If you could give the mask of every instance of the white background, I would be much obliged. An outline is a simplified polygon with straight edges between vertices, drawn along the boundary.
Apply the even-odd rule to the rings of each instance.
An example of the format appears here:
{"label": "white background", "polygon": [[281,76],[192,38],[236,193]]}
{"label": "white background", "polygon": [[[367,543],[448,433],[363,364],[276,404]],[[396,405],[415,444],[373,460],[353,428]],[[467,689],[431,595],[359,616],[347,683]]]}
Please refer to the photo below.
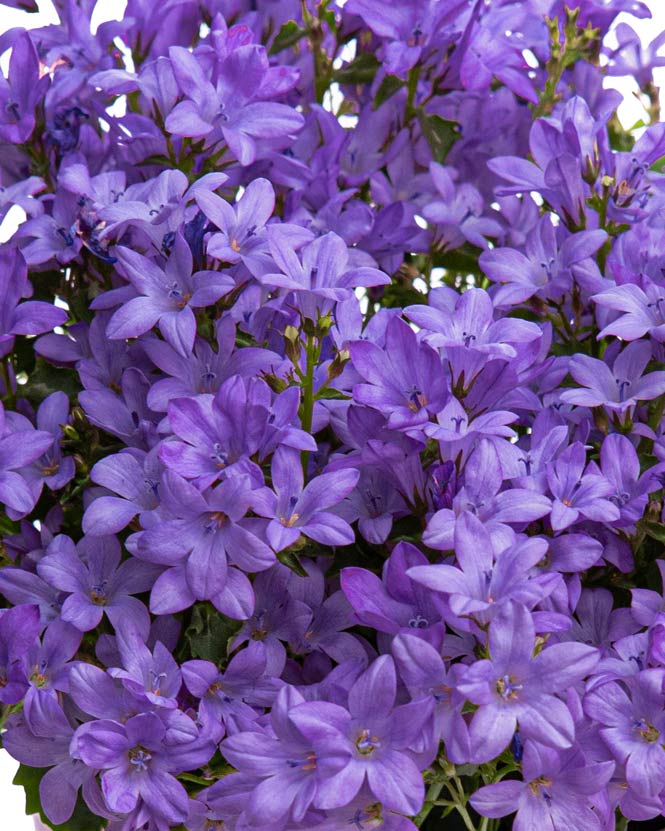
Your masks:
{"label": "white background", "polygon": [[[34,820],[25,816],[25,803],[22,789],[10,784],[18,766],[5,751],[0,750],[0,813],[3,831],[34,831],[36,826]],[[0,33],[14,26],[37,27],[58,21],[50,0],[38,0],[41,12],[31,15],[0,6]],[[652,9],[653,20],[635,20],[626,15],[621,15],[619,19],[627,20],[646,42],[653,40],[665,27],[665,0],[645,0],[646,4]],[[612,79],[607,79],[607,85],[621,90],[626,98],[618,113],[624,126],[631,127],[644,116],[644,110],[631,93],[638,88],[630,79]],[[99,0],[93,18],[93,27],[106,20],[121,19],[127,0]],[[656,82],[665,87],[665,68],[656,72]],[[3,227],[4,237],[8,236],[7,228]],[[6,56],[1,65],[6,70]]]}

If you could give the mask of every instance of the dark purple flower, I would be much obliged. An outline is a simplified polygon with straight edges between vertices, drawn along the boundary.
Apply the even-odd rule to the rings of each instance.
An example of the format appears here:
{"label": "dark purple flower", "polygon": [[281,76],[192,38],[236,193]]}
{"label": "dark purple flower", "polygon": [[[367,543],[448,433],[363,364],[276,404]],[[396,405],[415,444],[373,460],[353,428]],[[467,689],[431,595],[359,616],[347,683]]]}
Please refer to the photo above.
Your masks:
{"label": "dark purple flower", "polygon": [[15,144],[22,144],[29,139],[36,125],[35,109],[37,104],[42,98],[49,83],[48,75],[40,76],[39,56],[28,31],[23,31],[14,41],[9,66],[9,79],[0,76],[0,138]]}

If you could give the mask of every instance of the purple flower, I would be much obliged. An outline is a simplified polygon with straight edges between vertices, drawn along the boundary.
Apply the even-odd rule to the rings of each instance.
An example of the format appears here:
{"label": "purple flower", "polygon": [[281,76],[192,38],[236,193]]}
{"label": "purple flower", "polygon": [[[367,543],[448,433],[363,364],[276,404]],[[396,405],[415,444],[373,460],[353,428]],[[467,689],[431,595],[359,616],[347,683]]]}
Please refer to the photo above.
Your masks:
{"label": "purple flower", "polygon": [[166,471],[162,480],[161,509],[173,517],[155,524],[141,534],[137,544],[137,555],[143,559],[173,568],[183,565],[186,580],[182,581],[182,570],[178,571],[180,587],[176,595],[172,594],[177,585],[174,574],[165,573],[158,578],[152,590],[151,608],[175,611],[191,606],[195,599],[214,599],[226,590],[229,559],[245,571],[253,572],[267,569],[276,561],[273,551],[255,532],[255,521],[243,519],[255,497],[249,477],[245,475],[236,475],[225,480],[214,489],[203,494],[192,485],[171,471]]}
{"label": "purple flower", "polygon": [[36,501],[40,494],[44,483],[51,490],[58,490],[64,487],[75,475],[75,465],[73,457],[63,455],[60,442],[63,437],[62,428],[69,420],[69,400],[64,392],[54,392],[46,398],[38,408],[36,420],[38,430],[51,433],[53,437],[53,442],[50,449],[21,473],[31,485],[34,492]]}
{"label": "purple flower", "polygon": [[228,263],[243,262],[252,273],[270,265],[265,227],[274,210],[275,202],[275,194],[271,183],[267,179],[260,178],[251,180],[235,207],[211,192],[201,191],[197,196],[197,203],[208,219],[214,223],[219,230],[208,238],[206,249],[208,255]]}
{"label": "purple flower", "polygon": [[447,758],[456,763],[463,764],[468,760],[470,751],[467,725],[462,715],[462,709],[465,702],[464,696],[456,689],[463,667],[459,663],[447,669],[441,656],[435,648],[421,638],[406,634],[398,634],[392,643],[392,650],[401,678],[406,686],[413,701],[419,702],[430,714],[425,726],[427,752],[437,752],[440,742],[444,742]]}
{"label": "purple flower", "polygon": [[604,684],[590,692],[584,700],[584,712],[601,725],[601,736],[619,763],[624,764],[628,783],[638,793],[648,797],[660,794],[665,773],[665,750],[659,738],[665,729],[665,712],[662,695],[664,674],[662,669],[647,669],[632,677]]}
{"label": "purple flower", "polygon": [[464,485],[459,488],[453,499],[451,508],[441,508],[429,520],[422,539],[428,546],[441,550],[452,550],[456,525],[465,514],[470,513],[476,516],[486,527],[490,534],[500,534],[512,524],[527,523],[547,515],[551,509],[551,502],[547,497],[531,490],[516,488],[502,490],[502,469],[497,450],[492,440],[482,439],[464,467]]}
{"label": "purple flower", "polygon": [[40,78],[39,56],[28,31],[23,31],[14,41],[9,66],[9,79],[0,76],[0,138],[15,144],[22,144],[29,139],[36,125],[35,108],[45,94],[49,81],[48,74]]}
{"label": "purple flower", "polygon": [[300,259],[293,246],[293,239],[277,224],[269,228],[268,233],[270,253],[281,273],[263,273],[257,277],[262,285],[295,293],[297,306],[302,316],[316,322],[322,316],[332,310],[334,301],[342,301],[350,297],[353,290],[358,287],[371,287],[389,284],[390,278],[376,268],[349,262],[349,252],[343,240],[332,232],[304,245]]}
{"label": "purple flower", "polygon": [[416,547],[406,542],[399,542],[383,566],[382,579],[367,569],[356,567],[343,568],[340,576],[342,589],[353,609],[357,619],[361,624],[387,634],[410,631],[425,636],[436,628],[441,629],[441,613],[430,591],[424,590],[420,584],[409,576],[408,572],[419,567],[425,567],[428,561],[424,554]]}
{"label": "purple flower", "polygon": [[115,629],[120,623],[133,625],[147,636],[150,624],[147,608],[134,595],[149,590],[160,572],[160,568],[133,558],[121,563],[121,546],[115,537],[96,536],[92,538],[83,538],[76,546],[69,537],[60,534],[50,544],[38,565],[38,573],[51,585],[69,595],[62,604],[61,619],[83,632],[93,629],[100,623],[105,612]]}
{"label": "purple flower", "polygon": [[69,662],[78,650],[82,637],[81,632],[62,620],[56,619],[48,625],[43,634],[41,641],[35,641],[26,654],[29,688],[26,694],[23,709],[28,726],[35,731],[33,725],[39,718],[39,714],[44,705],[44,699],[57,700],[58,693],[67,692],[69,688],[69,675],[74,664]]}
{"label": "purple flower", "polygon": [[[200,700],[198,713],[200,719],[212,729],[218,730],[220,740],[225,732],[231,735],[249,728],[252,722],[257,720],[265,707],[273,705],[281,684],[277,679],[267,676],[265,650],[261,643],[253,642],[233,656],[223,673],[210,661],[196,660],[186,661],[182,666],[182,676],[187,689]],[[220,722],[224,730],[219,730]]]}
{"label": "purple flower", "polygon": [[639,36],[628,23],[622,22],[615,27],[615,33],[618,44],[616,48],[608,51],[609,66],[607,72],[614,76],[629,75],[637,81],[640,88],[644,88],[648,83],[652,82],[654,69],[665,65],[665,57],[659,56],[658,52],[665,42],[665,33],[660,34],[645,46]]}
{"label": "purple flower", "polygon": [[554,531],[561,531],[576,522],[581,517],[600,522],[614,521],[620,518],[619,508],[609,498],[613,487],[600,473],[596,473],[592,464],[586,466],[586,455],[584,447],[579,441],[571,445],[553,462],[548,467],[547,476],[550,489],[554,498],[550,520]]}
{"label": "purple flower", "polygon": [[547,556],[548,544],[544,538],[528,537],[510,544],[501,550],[495,549],[490,535],[484,526],[472,513],[464,512],[456,522],[454,536],[454,549],[459,568],[450,564],[422,565],[409,569],[409,577],[429,589],[448,595],[447,602],[451,612],[450,623],[456,623],[459,618],[470,618],[484,624],[495,617],[506,604],[515,601],[531,608],[554,590],[560,581],[555,573],[532,574],[532,569]]}
{"label": "purple flower", "polygon": [[632,282],[627,282],[605,290],[593,296],[592,300],[598,306],[623,313],[604,326],[597,336],[598,339],[612,335],[627,341],[637,340],[648,333],[658,342],[665,341],[665,289],[644,274],[640,279],[640,285]]}
{"label": "purple flower", "polygon": [[138,514],[140,516],[157,508],[159,504],[158,495],[161,475],[163,468],[158,457],[159,450],[156,448],[149,453],[135,449],[125,449],[120,453],[107,456],[95,464],[90,473],[90,479],[118,496],[100,495],[91,502],[86,509],[82,523],[83,532],[91,536],[102,536],[120,531]]}
{"label": "purple flower", "polygon": [[248,378],[265,373],[276,373],[284,362],[280,356],[268,350],[251,347],[235,349],[236,331],[233,319],[223,316],[215,324],[215,349],[207,342],[197,338],[193,350],[184,355],[165,342],[155,339],[145,340],[144,347],[153,364],[168,376],[155,381],[149,390],[148,397],[150,406],[160,412],[166,412],[170,399],[190,397],[197,394],[214,394],[224,381],[235,375]]}
{"label": "purple flower", "polygon": [[432,306],[411,306],[404,310],[408,317],[428,332],[426,340],[431,345],[449,350],[459,348],[482,353],[486,359],[500,357],[507,359],[515,356],[517,352],[513,344],[528,342],[539,338],[542,333],[536,324],[513,318],[503,318],[494,322],[494,308],[489,294],[482,289],[472,287],[460,295],[443,289],[435,290],[430,297]]}
{"label": "purple flower", "polygon": [[186,99],[175,106],[166,119],[166,130],[178,136],[204,137],[210,145],[222,137],[241,165],[246,166],[254,161],[259,151],[258,139],[276,140],[285,147],[304,125],[303,117],[288,105],[261,100],[262,82],[269,69],[265,47],[253,44],[239,45],[224,59],[216,86],[209,80],[197,58],[184,47],[172,46],[168,51],[175,78]]}
{"label": "purple flower", "polygon": [[27,278],[27,270],[25,261],[20,251],[11,245],[5,245],[0,251],[0,355],[4,355],[12,350],[15,335],[34,335],[44,333],[64,323],[67,319],[67,314],[64,310],[44,301],[32,301],[20,302],[23,297],[30,296],[32,290]]}
{"label": "purple flower", "polygon": [[614,768],[613,762],[588,762],[578,747],[562,753],[528,740],[525,744],[522,766],[523,781],[510,780],[498,782],[481,788],[471,796],[470,803],[481,815],[494,818],[502,817],[517,811],[513,826],[516,831],[529,831],[533,829],[580,828],[590,831],[602,831],[604,826],[590,797],[600,793],[608,783]]}
{"label": "purple flower", "polygon": [[358,530],[365,540],[373,544],[381,544],[386,541],[393,525],[393,518],[406,514],[406,504],[393,484],[370,466],[360,469],[360,478],[355,488],[336,510],[348,523],[358,520]]}
{"label": "purple flower", "polygon": [[18,471],[22,468],[34,462],[53,446],[54,438],[52,433],[41,430],[35,430],[27,419],[15,413],[7,413],[0,402],[0,500],[15,518],[25,516],[34,506],[39,496],[39,490],[35,491]]}
{"label": "purple flower", "polygon": [[260,515],[271,518],[266,531],[267,539],[275,551],[280,551],[294,544],[302,534],[323,544],[334,546],[351,544],[354,539],[353,531],[344,519],[326,510],[343,500],[354,489],[359,477],[358,470],[340,470],[316,476],[305,485],[299,452],[284,446],[275,451],[271,467],[273,491],[266,488],[253,495],[253,507]]}
{"label": "purple flower", "polygon": [[143,633],[133,626],[131,619],[116,625],[116,640],[123,666],[109,669],[110,676],[121,680],[123,686],[145,706],[148,702],[154,707],[175,710],[178,704],[176,699],[182,684],[182,675],[177,663],[167,648],[161,641],[157,641],[152,652],[146,645]]}
{"label": "purple flower", "polygon": [[237,473],[247,473],[258,486],[263,484],[263,475],[251,458],[257,456],[262,459],[277,447],[284,446],[304,450],[315,451],[317,446],[313,438],[295,425],[300,397],[296,387],[288,388],[273,399],[269,386],[258,378],[249,381],[237,376],[233,376],[224,382],[214,397],[206,395],[170,401],[168,409],[169,423],[176,439],[162,443],[159,457],[168,467],[187,479],[193,479],[199,488],[205,488],[220,478],[226,478]]}
{"label": "purple flower", "polygon": [[247,620],[232,642],[231,648],[235,649],[243,643],[252,642],[260,642],[265,648],[266,670],[267,675],[277,677],[283,673],[286,660],[285,642],[299,643],[303,640],[312,616],[312,611],[307,604],[289,594],[288,587],[292,571],[278,563],[268,570],[257,575],[253,583],[255,602],[253,613],[247,615]]}
{"label": "purple flower", "polygon": [[87,766],[102,771],[101,780],[104,799],[111,810],[124,814],[133,811],[140,798],[147,809],[149,816],[173,824],[184,822],[188,815],[188,798],[186,790],[173,774],[208,762],[214,746],[198,740],[176,743],[169,741],[166,725],[155,713],[144,713],[131,718],[124,724],[109,720],[94,721],[83,725],[78,729],[72,741],[72,747]]}
{"label": "purple flower", "polygon": [[0,611],[0,701],[4,704],[13,705],[22,700],[28,688],[26,655],[39,635],[41,627],[39,609],[32,605],[21,605]]}
{"label": "purple flower", "polygon": [[422,211],[424,217],[436,227],[435,244],[445,250],[459,248],[466,241],[480,248],[487,248],[487,237],[497,237],[501,232],[501,226],[496,220],[483,216],[484,208],[483,199],[479,191],[472,185],[465,182],[458,184],[454,181],[455,170],[433,162],[430,165],[430,173],[441,200],[430,201]]}
{"label": "purple flower", "polygon": [[534,229],[527,236],[524,252],[508,247],[499,247],[483,252],[478,261],[489,279],[501,285],[491,296],[496,307],[508,307],[522,303],[535,295],[543,299],[558,299],[572,290],[573,279],[582,277],[594,267],[592,257],[608,237],[604,231],[586,231],[557,239],[557,233],[549,214],[545,214]]}
{"label": "purple flower", "polygon": [[388,428],[406,430],[420,427],[428,421],[430,414],[437,412],[444,406],[447,391],[445,375],[441,361],[434,349],[421,341],[406,322],[398,318],[392,318],[386,328],[384,349],[368,341],[357,341],[350,344],[351,359],[354,367],[365,382],[354,385],[353,394],[355,401],[383,412],[387,417]]}
{"label": "purple flower", "polygon": [[271,711],[269,724],[270,731],[248,730],[227,738],[222,744],[221,752],[241,773],[261,779],[250,795],[246,810],[249,819],[254,824],[265,827],[271,823],[279,823],[289,815],[296,824],[302,821],[316,796],[321,776],[318,769],[317,756],[312,740],[306,737],[289,718],[290,711],[306,701],[295,688],[286,686],[280,691]]}
{"label": "purple flower", "polygon": [[16,759],[26,766],[41,768],[50,768],[41,778],[39,784],[40,803],[47,818],[56,825],[66,823],[70,818],[75,808],[79,789],[83,785],[83,793],[88,805],[102,815],[106,813],[102,801],[97,795],[98,789],[94,778],[96,773],[69,752],[74,729],[56,699],[49,698],[42,701],[39,711],[34,713],[30,727],[25,723],[17,721],[10,724],[9,729],[3,735],[3,747]]}
{"label": "purple flower", "polygon": [[290,720],[313,745],[321,778],[314,801],[315,806],[326,809],[340,808],[352,801],[365,782],[375,798],[387,808],[409,815],[417,814],[425,796],[422,777],[408,749],[416,740],[427,717],[419,702],[394,706],[396,691],[396,675],[392,657],[384,655],[377,659],[358,679],[349,692],[348,709],[328,702],[308,702],[295,707],[289,714]]}
{"label": "purple flower", "polygon": [[558,644],[545,648],[534,657],[535,633],[532,616],[523,605],[511,601],[494,617],[489,628],[489,659],[480,660],[469,666],[458,688],[477,708],[470,722],[471,761],[481,763],[496,758],[508,746],[519,723],[520,733],[549,747],[564,749],[571,747],[575,733],[573,718],[566,705],[556,694],[563,692],[590,674],[598,662],[599,655],[596,649],[581,643]]}
{"label": "purple flower", "polygon": [[646,366],[650,360],[652,351],[648,342],[636,341],[629,344],[615,357],[611,371],[605,361],[598,360],[582,354],[573,355],[569,363],[569,372],[576,382],[582,385],[583,389],[565,390],[561,393],[561,401],[587,407],[604,406],[623,417],[636,406],[638,401],[651,400],[665,392],[665,372],[654,372],[643,375]]}
{"label": "purple flower", "polygon": [[[186,354],[193,348],[196,332],[196,323],[193,308],[211,305],[234,287],[233,281],[217,272],[199,272],[192,274],[193,262],[190,248],[181,236],[177,236],[174,250],[163,269],[150,259],[129,249],[117,248],[117,255],[120,267],[136,291],[140,296],[127,299],[123,296],[123,305],[113,315],[107,326],[107,336],[114,339],[123,339],[140,336],[157,324],[168,343],[181,353]],[[95,308],[105,308],[112,298],[106,295],[102,306],[98,300]]]}

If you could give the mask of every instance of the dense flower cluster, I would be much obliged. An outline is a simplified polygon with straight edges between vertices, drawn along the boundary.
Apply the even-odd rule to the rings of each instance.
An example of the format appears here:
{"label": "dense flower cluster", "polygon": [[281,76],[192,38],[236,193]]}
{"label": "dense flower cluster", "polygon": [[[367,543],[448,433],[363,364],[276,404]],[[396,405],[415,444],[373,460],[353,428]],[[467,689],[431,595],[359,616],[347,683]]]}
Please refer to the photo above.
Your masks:
{"label": "dense flower cluster", "polygon": [[[0,252],[0,532],[2,539],[0,634],[0,742],[16,760],[31,808],[64,831],[356,831],[451,827],[453,811],[468,831],[609,831],[665,812],[665,638],[664,561],[665,407],[665,134],[652,75],[663,36],[645,48],[625,21],[606,39],[618,13],[649,14],[638,0],[163,0],[129,0],[123,19],[90,28],[96,0],[56,0],[60,24],[2,33],[0,51],[11,49],[7,78],[0,77],[0,217],[22,208],[26,218]],[[634,75],[645,97],[645,125],[627,133],[615,117],[620,95],[602,85],[607,75]],[[4,5],[35,11],[33,0],[5,0]]]}

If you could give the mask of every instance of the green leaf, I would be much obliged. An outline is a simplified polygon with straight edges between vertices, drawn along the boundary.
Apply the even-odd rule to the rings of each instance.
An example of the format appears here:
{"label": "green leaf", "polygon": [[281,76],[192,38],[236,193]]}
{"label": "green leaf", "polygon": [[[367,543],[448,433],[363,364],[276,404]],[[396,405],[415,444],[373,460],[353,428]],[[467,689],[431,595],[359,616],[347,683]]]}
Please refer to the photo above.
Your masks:
{"label": "green leaf", "polygon": [[373,104],[373,109],[377,109],[400,89],[405,86],[405,82],[397,76],[391,75],[386,75],[380,85],[375,97]]}
{"label": "green leaf", "polygon": [[385,308],[403,308],[410,305],[427,304],[427,295],[407,284],[393,280],[392,285],[385,286],[381,300],[381,306]]}
{"label": "green leaf", "polygon": [[423,134],[430,146],[434,160],[442,164],[445,160],[449,151],[460,136],[457,123],[443,118],[437,114],[429,115],[421,110],[418,114],[419,121]]}
{"label": "green leaf", "polygon": [[287,549],[280,552],[276,555],[279,562],[286,566],[300,577],[308,577],[308,573],[304,568],[297,554],[293,550]]}
{"label": "green leaf", "polygon": [[370,83],[373,79],[380,65],[379,61],[372,53],[361,53],[348,64],[333,73],[333,80],[341,84],[361,84]]}
{"label": "green leaf", "polygon": [[290,20],[283,24],[276,36],[268,52],[269,55],[274,55],[294,45],[302,39],[307,33],[305,29],[299,26],[295,20]]}
{"label": "green leaf", "polygon": [[77,802],[71,818],[64,823],[57,825],[50,821],[43,812],[39,795],[39,783],[49,768],[35,768],[21,764],[13,780],[13,784],[24,788],[26,799],[26,814],[39,814],[43,823],[56,831],[100,831],[107,826],[106,821],[90,812],[80,796]]}
{"label": "green leaf", "polygon": [[12,521],[6,514],[2,513],[0,515],[0,537],[8,536],[19,533],[20,529],[20,523],[17,521]]}
{"label": "green leaf", "polygon": [[320,400],[324,399],[331,400],[347,400],[351,397],[336,389],[330,388],[326,388],[317,392],[314,396],[315,400]]}
{"label": "green leaf", "polygon": [[211,604],[199,603],[194,606],[189,627],[185,630],[185,640],[189,643],[191,656],[220,664],[226,659],[228,652],[228,643],[230,639],[240,628],[240,622],[228,618],[216,610]]}
{"label": "green leaf", "polygon": [[644,528],[649,536],[661,543],[665,543],[665,524],[659,522],[644,520],[643,523]]}
{"label": "green leaf", "polygon": [[41,403],[47,396],[56,391],[64,391],[69,397],[71,401],[75,401],[81,389],[77,373],[73,370],[56,367],[38,358],[34,371],[30,374],[26,384],[18,388],[19,397],[25,397],[35,404]]}

